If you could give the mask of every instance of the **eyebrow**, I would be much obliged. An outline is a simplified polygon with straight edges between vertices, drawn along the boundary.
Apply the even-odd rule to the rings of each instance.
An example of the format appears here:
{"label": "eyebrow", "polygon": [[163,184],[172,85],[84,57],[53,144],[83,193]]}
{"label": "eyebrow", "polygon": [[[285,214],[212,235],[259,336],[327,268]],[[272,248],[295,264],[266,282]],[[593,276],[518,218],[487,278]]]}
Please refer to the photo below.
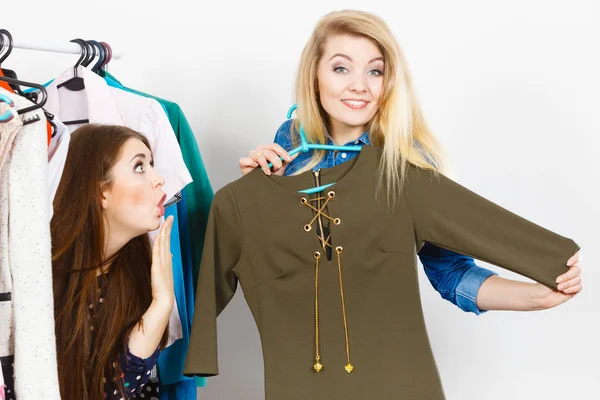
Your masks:
{"label": "eyebrow", "polygon": [[130,162],[137,158],[138,157],[145,159],[146,157],[146,155],[142,153],[139,153],[135,155],[130,161]]}
{"label": "eyebrow", "polygon": [[[349,56],[342,53],[336,53],[331,57],[329,61],[336,57],[341,57],[346,59],[350,61],[351,62],[353,62],[352,58]],[[384,61],[384,58],[382,57],[376,57],[372,59],[367,63],[369,64],[375,61],[382,60],[380,61]]]}
{"label": "eyebrow", "polygon": [[337,57],[341,57],[346,59],[352,62],[353,61],[352,58],[344,54],[340,53],[336,53],[330,58],[330,62],[333,58]]}

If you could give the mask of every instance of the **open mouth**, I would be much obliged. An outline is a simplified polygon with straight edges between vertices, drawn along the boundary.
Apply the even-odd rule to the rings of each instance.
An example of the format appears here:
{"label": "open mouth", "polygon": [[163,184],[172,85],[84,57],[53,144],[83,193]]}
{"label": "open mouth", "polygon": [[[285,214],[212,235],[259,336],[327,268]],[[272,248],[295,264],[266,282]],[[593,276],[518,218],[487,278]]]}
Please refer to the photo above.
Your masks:
{"label": "open mouth", "polygon": [[162,199],[158,202],[157,206],[160,218],[161,217],[165,215],[165,209],[163,206],[163,205],[165,202],[167,197],[165,193],[161,198]]}
{"label": "open mouth", "polygon": [[161,198],[157,205],[157,207],[162,207],[166,200],[166,194],[164,194]]}

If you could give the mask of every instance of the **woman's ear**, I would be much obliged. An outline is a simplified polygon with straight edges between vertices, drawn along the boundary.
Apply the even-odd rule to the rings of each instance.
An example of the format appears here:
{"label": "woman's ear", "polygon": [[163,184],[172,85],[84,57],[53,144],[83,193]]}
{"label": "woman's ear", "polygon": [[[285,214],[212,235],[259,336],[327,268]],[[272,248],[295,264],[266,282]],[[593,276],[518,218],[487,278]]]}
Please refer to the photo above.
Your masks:
{"label": "woman's ear", "polygon": [[101,192],[101,197],[102,195],[101,202],[103,210],[105,210],[109,207],[110,201],[110,191],[108,190],[106,190]]}

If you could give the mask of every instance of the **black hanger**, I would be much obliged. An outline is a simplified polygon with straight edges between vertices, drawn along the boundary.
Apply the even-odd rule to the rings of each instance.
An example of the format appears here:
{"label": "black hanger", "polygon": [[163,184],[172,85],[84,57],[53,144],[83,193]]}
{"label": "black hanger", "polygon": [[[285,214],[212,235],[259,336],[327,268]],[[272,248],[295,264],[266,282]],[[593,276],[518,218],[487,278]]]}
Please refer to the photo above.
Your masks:
{"label": "black hanger", "polygon": [[[77,76],[77,68],[81,65],[85,67],[92,61],[95,56],[95,48],[82,39],[77,38],[70,41],[80,45],[81,49],[81,55],[74,68],[74,77],[57,86],[57,89],[63,87],[63,86],[72,91],[79,91],[85,89],[85,86],[83,78]],[[82,120],[62,121],[64,125],[72,125],[89,123],[89,119],[80,119]]]}
{"label": "black hanger", "polygon": [[94,40],[90,40],[87,42],[98,48],[99,58],[92,68],[92,72],[98,73],[99,68],[100,69],[106,58],[106,52],[104,46],[100,43]]}
{"label": "black hanger", "polygon": [[[24,93],[21,89],[19,84],[7,82],[9,80],[4,79],[17,94],[26,98],[37,105],[34,106],[18,111],[19,114],[23,114],[29,111],[43,107],[47,98],[47,94],[44,87],[36,84],[31,84],[31,86],[40,90],[40,92],[34,92]],[[8,50],[4,56],[2,56],[2,62],[9,56],[12,51],[13,45],[12,35],[6,29],[0,29],[0,53],[2,52],[4,43],[4,36],[8,37]],[[16,82],[27,85],[27,82],[19,81],[15,72],[7,69],[1,69],[4,76]],[[53,115],[44,110],[48,122],[49,122],[53,129],[52,138],[57,134],[57,125],[51,120],[55,117]],[[40,120],[40,118],[37,114],[35,117],[25,120],[23,124],[26,125]],[[37,104],[38,93],[42,93],[42,103]]]}
{"label": "black hanger", "polygon": [[86,88],[85,86],[83,78],[77,76],[77,68],[81,65],[83,61],[87,60],[88,54],[88,48],[85,42],[81,39],[74,39],[69,42],[73,42],[79,44],[81,48],[81,55],[74,67],[74,77],[58,85],[56,89],[63,87],[67,88],[68,90],[75,91],[80,91]]}
{"label": "black hanger", "polygon": [[[8,49],[5,55],[0,58],[0,65],[6,60],[11,53],[13,48],[13,42],[12,35],[5,29],[0,29],[0,52],[1,54],[4,47],[4,36],[8,37]],[[2,68],[3,75],[13,79],[18,79],[17,74],[12,70]],[[26,97],[26,95],[21,89],[19,85],[9,84],[12,90],[21,96]]]}
{"label": "black hanger", "polygon": [[[7,77],[0,76],[0,80],[8,83],[37,89],[42,95],[41,101],[33,106],[27,107],[23,109],[17,110],[18,114],[22,115],[29,112],[40,109],[44,106],[47,100],[47,93],[45,87],[41,85]],[[30,119],[23,122],[23,126],[40,120],[39,114]]]}
{"label": "black hanger", "polygon": [[1,54],[4,47],[4,40],[3,36],[7,37],[9,42],[8,47],[6,54],[1,56],[0,59],[0,65],[4,62],[11,53],[13,48],[12,43],[12,36],[8,31],[4,29],[0,29],[0,54]]}
{"label": "black hanger", "polygon": [[83,67],[88,67],[95,58],[97,54],[95,46],[94,46],[89,42],[91,41],[84,41],[85,44],[88,50],[88,58],[82,62]]}
{"label": "black hanger", "polygon": [[45,110],[44,111],[47,122],[51,125],[52,129],[52,132],[51,137],[54,138],[58,132],[58,128],[56,124],[53,120],[54,119],[54,115]]}

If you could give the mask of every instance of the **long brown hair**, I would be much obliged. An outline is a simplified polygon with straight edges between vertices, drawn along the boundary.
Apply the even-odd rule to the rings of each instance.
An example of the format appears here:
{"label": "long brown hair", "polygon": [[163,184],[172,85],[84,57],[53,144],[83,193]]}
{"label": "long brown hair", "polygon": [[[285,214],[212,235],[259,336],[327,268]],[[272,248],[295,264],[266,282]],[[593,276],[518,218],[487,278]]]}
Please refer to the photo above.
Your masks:
{"label": "long brown hair", "polygon": [[[148,235],[144,234],[131,240],[108,261],[104,252],[105,239],[110,232],[105,232],[101,199],[101,193],[111,187],[111,167],[118,161],[124,144],[130,139],[139,139],[150,149],[147,139],[133,130],[119,126],[89,124],[81,127],[72,133],[63,174],[53,203],[54,211],[51,226],[55,323],[58,359],[58,367],[61,398],[65,400],[103,400],[103,381],[114,381],[123,395],[119,357],[125,352],[130,331],[150,305],[152,300],[150,271],[151,263],[151,247]],[[99,268],[103,269],[110,262],[110,270],[97,277]]]}

